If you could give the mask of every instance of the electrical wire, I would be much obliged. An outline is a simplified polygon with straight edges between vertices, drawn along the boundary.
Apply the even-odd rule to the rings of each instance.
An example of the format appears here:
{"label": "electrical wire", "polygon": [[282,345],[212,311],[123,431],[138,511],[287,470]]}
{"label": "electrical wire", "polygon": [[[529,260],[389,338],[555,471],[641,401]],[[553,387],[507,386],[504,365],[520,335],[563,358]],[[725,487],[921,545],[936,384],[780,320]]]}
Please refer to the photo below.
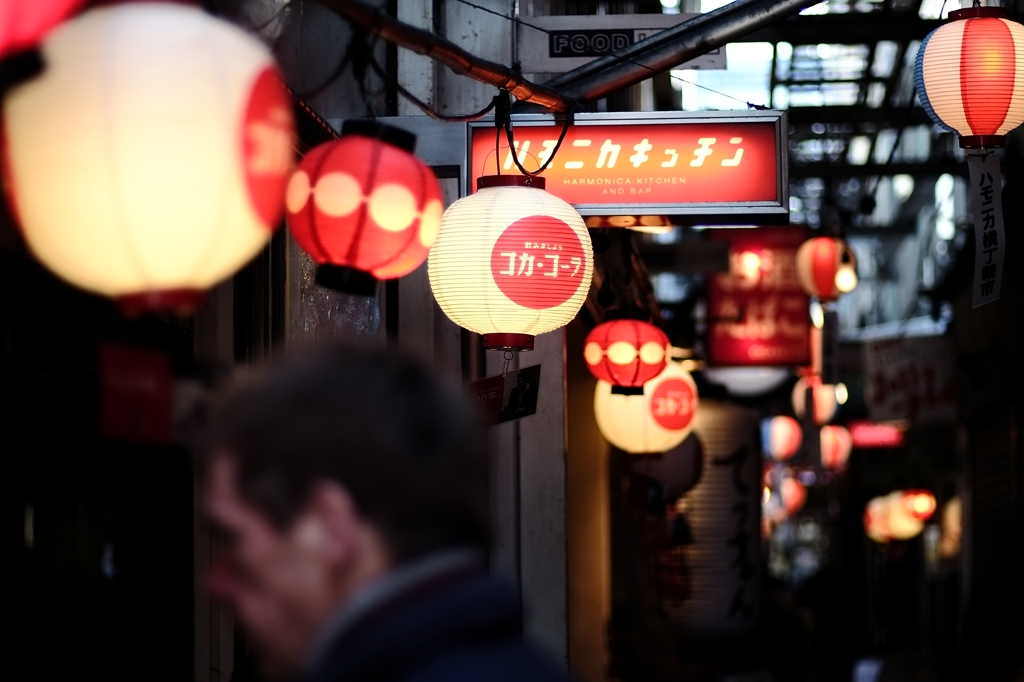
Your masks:
{"label": "electrical wire", "polygon": [[[657,75],[664,75],[673,80],[702,89],[726,98],[745,104],[748,108],[756,110],[770,110],[769,106],[753,103],[706,86],[686,80],[667,71],[659,70],[637,61],[618,55],[613,52],[590,47],[596,51],[619,60],[647,70]],[[506,15],[502,13],[474,3],[469,0],[457,0],[458,2],[486,13],[494,15],[538,31],[550,36],[554,33],[549,30],[522,20],[517,17]]]}
{"label": "electrical wire", "polygon": [[565,112],[566,119],[558,139],[551,153],[542,165],[535,171],[527,171],[518,158],[517,150],[515,145],[512,119],[510,93],[506,90],[500,90],[492,104],[496,105],[495,125],[497,130],[495,147],[496,157],[496,166],[500,175],[499,143],[500,137],[500,130],[504,128],[512,160],[520,172],[528,177],[537,177],[545,171],[554,159],[567,133],[573,122],[572,112]]}

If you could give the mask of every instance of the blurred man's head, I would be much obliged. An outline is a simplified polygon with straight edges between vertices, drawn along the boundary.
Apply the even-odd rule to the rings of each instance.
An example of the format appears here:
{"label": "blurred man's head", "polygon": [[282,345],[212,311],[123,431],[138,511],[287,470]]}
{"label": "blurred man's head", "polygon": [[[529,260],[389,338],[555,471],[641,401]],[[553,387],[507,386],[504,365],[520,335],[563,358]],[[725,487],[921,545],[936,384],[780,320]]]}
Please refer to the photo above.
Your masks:
{"label": "blurred man's head", "polygon": [[360,589],[396,565],[447,547],[487,547],[486,470],[482,432],[474,414],[458,392],[442,384],[416,364],[385,351],[336,346],[287,361],[257,383],[234,395],[216,420],[212,446],[206,456],[204,506],[210,522],[224,538],[225,550],[208,577],[210,593],[232,606],[251,640],[264,673],[273,677],[291,676],[302,665],[314,638],[334,611]]}

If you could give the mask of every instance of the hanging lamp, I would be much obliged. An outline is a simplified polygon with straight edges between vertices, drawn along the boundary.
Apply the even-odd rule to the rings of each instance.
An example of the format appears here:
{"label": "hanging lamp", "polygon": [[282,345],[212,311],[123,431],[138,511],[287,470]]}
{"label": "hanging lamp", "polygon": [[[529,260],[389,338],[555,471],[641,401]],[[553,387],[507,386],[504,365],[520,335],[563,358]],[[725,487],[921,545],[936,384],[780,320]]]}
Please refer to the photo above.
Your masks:
{"label": "hanging lamp", "polygon": [[592,243],[582,218],[569,204],[545,191],[544,178],[515,175],[482,176],[477,183],[478,191],[452,204],[443,214],[437,238],[427,260],[431,289],[441,309],[455,324],[482,335],[485,349],[532,350],[535,336],[562,327],[574,318],[587,297],[593,272]]}
{"label": "hanging lamp", "polygon": [[679,362],[669,361],[661,373],[646,384],[643,395],[630,395],[613,393],[611,383],[599,380],[595,390],[594,407],[598,428],[609,443],[630,454],[654,454],[663,453],[679,445],[693,430],[699,402],[696,384]]}
{"label": "hanging lamp", "polygon": [[584,356],[589,370],[597,378],[612,384],[611,393],[642,395],[644,384],[660,374],[665,367],[670,346],[668,337],[663,331],[651,324],[637,320],[621,319],[600,323],[585,337]]}
{"label": "hanging lamp", "polygon": [[794,386],[792,393],[792,406],[797,417],[802,418],[805,413],[808,388],[811,389],[813,406],[812,419],[814,423],[820,426],[828,423],[836,414],[838,407],[838,402],[836,396],[836,389],[834,385],[823,384],[820,377],[812,375],[799,379]]}
{"label": "hanging lamp", "polygon": [[837,471],[844,469],[847,465],[853,444],[852,436],[845,427],[838,425],[825,425],[820,428],[820,452],[822,465],[826,470]]}
{"label": "hanging lamp", "polygon": [[41,46],[46,68],[41,76],[11,89],[4,101],[1,136],[4,183],[13,212],[30,249],[42,263],[73,285],[117,299],[126,311],[193,307],[206,289],[234,272],[263,248],[281,218],[285,187],[292,167],[294,127],[291,105],[268,48],[243,31],[192,6],[140,2],[95,8],[50,34]]}
{"label": "hanging lamp", "polygon": [[432,171],[413,154],[417,136],[402,129],[369,120],[349,120],[344,123],[340,139],[320,145],[308,153],[292,176],[286,191],[286,203],[289,227],[296,240],[318,265],[316,279],[321,285],[355,294],[370,295],[376,292],[377,280],[401,277],[415,270],[425,259],[437,236],[443,208],[440,186]]}
{"label": "hanging lamp", "polygon": [[799,451],[803,438],[802,427],[796,420],[788,416],[781,415],[762,420],[761,425],[762,446],[766,455],[774,461],[785,461],[791,458]]}
{"label": "hanging lamp", "polygon": [[796,268],[797,280],[806,293],[823,301],[833,301],[843,294],[853,291],[858,283],[855,256],[847,244],[839,238],[822,236],[806,240],[798,249],[796,259]]}

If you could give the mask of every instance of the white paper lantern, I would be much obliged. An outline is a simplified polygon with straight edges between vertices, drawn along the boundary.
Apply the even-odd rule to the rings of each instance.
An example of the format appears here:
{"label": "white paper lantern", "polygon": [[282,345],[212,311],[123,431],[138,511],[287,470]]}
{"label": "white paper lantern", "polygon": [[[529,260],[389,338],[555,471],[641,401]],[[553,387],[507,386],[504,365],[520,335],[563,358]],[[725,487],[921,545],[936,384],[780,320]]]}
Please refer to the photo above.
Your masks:
{"label": "white paper lantern", "polygon": [[594,406],[597,425],[608,442],[626,452],[633,454],[646,454],[663,453],[679,445],[693,430],[699,400],[696,386],[690,374],[678,362],[668,362],[662,374],[646,383],[643,395],[625,395],[612,393],[612,384],[599,380],[595,392]]}
{"label": "white paper lantern", "polygon": [[480,177],[477,192],[454,203],[445,213],[428,260],[429,281],[435,297],[442,310],[459,326],[483,335],[485,348],[533,349],[533,336],[562,327],[574,318],[585,300],[592,280],[593,256],[591,241],[582,218],[568,203],[544,191],[543,178],[508,175]]}
{"label": "white paper lantern", "polygon": [[814,424],[821,425],[827,424],[836,414],[838,407],[835,385],[821,383],[820,377],[812,376],[810,378],[800,378],[794,386],[792,393],[792,403],[795,414],[798,418],[802,418],[805,412],[807,392],[808,387],[812,387],[813,413]]}
{"label": "white paper lantern", "polygon": [[234,272],[263,248],[280,219],[287,180],[293,163],[294,125],[290,101],[279,79],[269,49],[245,32],[194,7],[168,3],[131,3],[95,9],[59,27],[43,42],[44,74],[10,91],[3,106],[5,183],[13,209],[34,254],[58,275],[85,289],[120,299],[126,307],[138,308],[188,305],[201,291]]}

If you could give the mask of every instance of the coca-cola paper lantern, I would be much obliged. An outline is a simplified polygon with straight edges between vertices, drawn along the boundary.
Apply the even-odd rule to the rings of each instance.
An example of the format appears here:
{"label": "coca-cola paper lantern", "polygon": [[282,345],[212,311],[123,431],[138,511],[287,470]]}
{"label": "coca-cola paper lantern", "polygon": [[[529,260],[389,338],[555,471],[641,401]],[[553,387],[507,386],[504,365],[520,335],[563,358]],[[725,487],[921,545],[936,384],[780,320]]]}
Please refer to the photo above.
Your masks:
{"label": "coca-cola paper lantern", "polygon": [[401,277],[416,269],[425,259],[437,236],[443,209],[440,185],[431,170],[413,155],[417,137],[401,129],[367,120],[349,120],[343,125],[341,139],[318,146],[307,154],[289,181],[286,198],[289,227],[297,242],[318,263],[317,280],[320,284],[353,293],[370,294],[375,293],[377,280]]}
{"label": "coca-cola paper lantern", "polygon": [[0,59],[15,53],[34,48],[46,32],[71,15],[77,8],[83,4],[84,0],[0,0]]}
{"label": "coca-cola paper lantern", "polygon": [[233,273],[266,245],[282,214],[285,187],[292,167],[294,128],[291,106],[268,49],[251,35],[194,7],[171,3],[129,3],[94,9],[52,31],[41,47],[46,67],[42,75],[10,90],[3,104],[2,152],[5,188],[27,243],[37,258],[61,277],[82,288],[119,299],[126,309],[189,307],[210,286]]}
{"label": "coca-cola paper lantern", "polygon": [[838,407],[838,402],[836,396],[836,390],[834,385],[823,384],[820,378],[814,375],[797,380],[792,392],[792,403],[795,414],[799,419],[804,416],[806,406],[808,386],[812,388],[813,411],[812,415],[814,423],[818,425],[827,424],[836,414]]}
{"label": "coca-cola paper lantern", "polygon": [[848,462],[854,441],[850,433],[845,427],[837,425],[826,425],[821,427],[820,434],[820,450],[822,466],[826,469],[836,471],[843,469]]}
{"label": "coca-cola paper lantern", "polygon": [[791,458],[799,451],[803,437],[801,424],[791,417],[785,416],[777,416],[761,421],[762,444],[765,454],[775,461],[785,461]]}
{"label": "coca-cola paper lantern", "polygon": [[663,453],[679,445],[692,431],[698,407],[698,395],[696,386],[690,374],[678,362],[668,362],[661,374],[647,383],[643,395],[626,395],[613,393],[611,383],[598,380],[594,402],[597,425],[607,441],[616,447],[631,454],[648,454]]}
{"label": "coca-cola paper lantern", "polygon": [[534,336],[562,327],[574,318],[587,297],[593,272],[592,243],[582,218],[568,203],[544,191],[544,179],[513,175],[479,177],[477,192],[457,201],[444,212],[436,243],[429,253],[428,268],[430,284],[439,306],[455,324],[483,335],[485,348],[533,349]]}
{"label": "coca-cola paper lantern", "polygon": [[603,323],[594,328],[586,337],[584,355],[589,370],[597,378],[612,384],[612,393],[642,394],[644,384],[660,374],[665,367],[670,347],[668,336],[655,326],[642,321],[623,319]]}
{"label": "coca-cola paper lantern", "polygon": [[917,93],[925,110],[938,125],[960,136],[960,146],[965,148],[994,147],[1002,146],[1006,134],[1024,122],[1024,71],[1020,67],[1024,62],[1024,28],[1018,22],[1007,20],[1005,10],[999,7],[967,7],[949,13],[950,21],[929,34],[920,46],[915,63],[915,83]]}
{"label": "coca-cola paper lantern", "polygon": [[802,243],[797,252],[796,272],[798,281],[807,294],[825,301],[835,300],[842,294],[848,293],[856,288],[858,281],[855,256],[846,243],[836,237],[817,237]]}

